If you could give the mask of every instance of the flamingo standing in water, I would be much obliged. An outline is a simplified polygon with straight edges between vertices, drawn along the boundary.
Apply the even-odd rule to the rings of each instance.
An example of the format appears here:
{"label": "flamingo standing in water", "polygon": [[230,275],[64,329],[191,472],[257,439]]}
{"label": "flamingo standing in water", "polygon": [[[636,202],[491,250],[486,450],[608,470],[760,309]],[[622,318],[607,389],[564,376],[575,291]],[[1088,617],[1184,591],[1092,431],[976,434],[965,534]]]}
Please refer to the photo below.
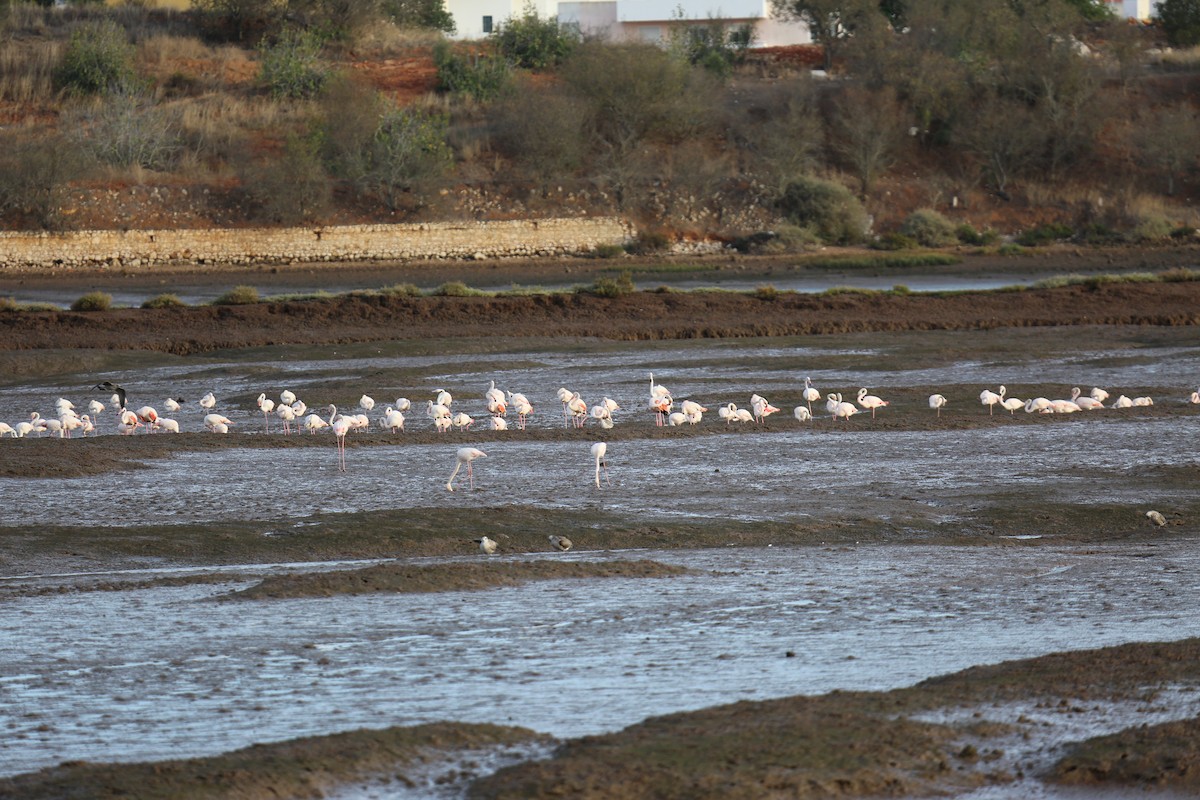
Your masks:
{"label": "flamingo standing in water", "polygon": [[275,411],[276,415],[282,422],[285,435],[291,435],[291,424],[296,418],[296,414],[291,405],[281,402],[277,407]]}
{"label": "flamingo standing in water", "polygon": [[405,418],[403,413],[391,407],[388,407],[381,422],[382,427],[389,429],[393,434],[398,430],[403,431]]}
{"label": "flamingo standing in water", "polygon": [[215,395],[211,391],[204,394],[198,403],[205,409],[211,411],[215,406],[217,402]]}
{"label": "flamingo standing in water", "polygon": [[472,462],[478,458],[486,457],[486,453],[476,448],[470,447],[464,447],[458,449],[456,453],[456,465],[446,484],[446,488],[450,491],[454,491],[454,480],[461,468],[466,465],[470,488],[474,489]]}
{"label": "flamingo standing in water", "polygon": [[505,417],[507,410],[507,405],[504,392],[496,388],[494,379],[490,383],[489,389],[485,391],[485,399],[488,412],[491,416]]}
{"label": "flamingo standing in water", "polygon": [[338,453],[339,463],[339,471],[346,472],[345,455],[345,442],[346,436],[351,426],[351,419],[344,415],[335,418],[331,424],[331,428],[335,436]]}
{"label": "flamingo standing in water", "polygon": [[607,451],[607,444],[604,442],[597,442],[592,445],[590,449],[591,454],[595,461],[595,484],[597,488],[601,488],[600,480],[601,470],[603,469],[606,484],[611,486],[607,471],[607,467],[604,459]]}
{"label": "flamingo standing in water", "polygon": [[518,393],[509,393],[509,399],[518,416],[518,425],[521,430],[525,430],[526,426],[527,417],[533,413],[533,408],[524,394]]}
{"label": "flamingo standing in water", "polygon": [[860,406],[865,409],[870,409],[872,418],[875,418],[876,409],[887,406],[891,403],[877,396],[869,394],[867,388],[861,388],[857,397],[857,401]]}
{"label": "flamingo standing in water", "polygon": [[673,400],[669,391],[665,386],[654,383],[653,373],[649,373],[650,387],[649,409],[656,413],[656,425],[660,427],[664,425],[673,404]]}
{"label": "flamingo standing in water", "polygon": [[586,402],[582,400],[578,392],[574,392],[566,405],[571,414],[571,420],[574,427],[579,428],[583,428],[588,414],[588,408]]}
{"label": "flamingo standing in water", "polygon": [[811,412],[808,407],[801,405],[795,407],[793,413],[796,419],[801,422],[811,421],[812,417]]}

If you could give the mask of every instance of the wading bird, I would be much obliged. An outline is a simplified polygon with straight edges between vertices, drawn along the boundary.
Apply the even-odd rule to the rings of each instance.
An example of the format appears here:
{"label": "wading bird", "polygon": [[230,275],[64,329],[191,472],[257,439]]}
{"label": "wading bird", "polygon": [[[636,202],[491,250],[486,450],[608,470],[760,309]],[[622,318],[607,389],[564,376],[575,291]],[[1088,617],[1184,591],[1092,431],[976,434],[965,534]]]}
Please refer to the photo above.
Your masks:
{"label": "wading bird", "polygon": [[947,400],[944,395],[938,394],[933,394],[929,396],[928,401],[930,408],[935,409],[939,419],[941,409],[947,404]]}
{"label": "wading bird", "polygon": [[120,408],[125,408],[126,402],[126,389],[109,381],[105,381],[92,387],[93,390],[100,389],[111,392],[117,398],[113,403]]}
{"label": "wading bird", "polygon": [[597,488],[601,488],[600,481],[601,471],[603,470],[605,481],[607,485],[611,486],[607,471],[605,459],[607,448],[606,442],[597,442],[592,445],[590,449],[591,454],[595,461],[595,484]]}
{"label": "wading bird", "polygon": [[981,392],[979,396],[981,404],[989,406],[989,416],[993,413],[995,405],[1002,402],[1006,391],[1006,387],[1002,385],[997,393],[986,389]]}
{"label": "wading bird", "polygon": [[472,462],[478,458],[486,457],[486,453],[476,448],[470,447],[464,447],[458,449],[456,453],[456,464],[446,484],[446,488],[450,491],[454,491],[453,481],[464,464],[465,464],[470,488],[474,489]]}

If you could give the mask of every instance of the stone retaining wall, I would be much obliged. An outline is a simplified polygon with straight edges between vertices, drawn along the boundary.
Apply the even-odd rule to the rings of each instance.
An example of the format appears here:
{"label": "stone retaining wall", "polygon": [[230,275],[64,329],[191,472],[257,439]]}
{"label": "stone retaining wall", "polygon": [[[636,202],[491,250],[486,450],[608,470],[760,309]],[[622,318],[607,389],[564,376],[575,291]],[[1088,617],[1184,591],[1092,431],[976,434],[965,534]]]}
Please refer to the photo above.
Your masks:
{"label": "stone retaining wall", "polygon": [[209,229],[43,232],[0,232],[0,269],[65,269],[100,266],[141,267],[170,264],[262,264],[300,262],[386,260],[473,259],[579,254],[589,252],[598,246],[625,244],[633,235],[633,229],[624,219],[610,218],[564,218],[535,220],[362,225],[300,228]]}

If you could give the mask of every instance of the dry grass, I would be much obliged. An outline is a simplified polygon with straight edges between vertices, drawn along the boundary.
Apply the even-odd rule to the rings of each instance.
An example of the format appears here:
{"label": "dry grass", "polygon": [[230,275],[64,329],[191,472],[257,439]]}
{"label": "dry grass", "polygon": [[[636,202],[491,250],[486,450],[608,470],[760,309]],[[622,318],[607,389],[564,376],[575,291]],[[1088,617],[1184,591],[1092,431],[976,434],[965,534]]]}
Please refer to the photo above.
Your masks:
{"label": "dry grass", "polygon": [[414,51],[427,51],[443,37],[439,32],[424,30],[399,28],[389,22],[375,25],[363,32],[355,43],[354,50],[357,57],[366,59],[385,58],[391,56],[407,55]]}
{"label": "dry grass", "polygon": [[0,43],[0,99],[13,102],[28,103],[44,99],[54,94],[53,74],[65,46],[59,41],[42,41],[22,42],[10,40]]}
{"label": "dry grass", "polygon": [[137,48],[138,63],[149,66],[170,64],[182,59],[213,59],[213,51],[198,38],[191,36],[178,36],[166,34],[155,34],[141,41]]}
{"label": "dry grass", "polygon": [[1158,56],[1159,62],[1164,68],[1175,71],[1190,71],[1200,68],[1200,45],[1191,48],[1179,49],[1172,49],[1164,51]]}

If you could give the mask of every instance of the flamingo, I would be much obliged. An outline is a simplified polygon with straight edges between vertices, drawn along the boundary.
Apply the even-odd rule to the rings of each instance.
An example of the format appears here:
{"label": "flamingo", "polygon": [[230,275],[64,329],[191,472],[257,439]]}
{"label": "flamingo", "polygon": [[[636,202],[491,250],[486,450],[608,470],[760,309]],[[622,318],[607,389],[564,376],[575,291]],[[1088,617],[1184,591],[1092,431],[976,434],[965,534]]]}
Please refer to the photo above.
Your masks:
{"label": "flamingo", "polygon": [[848,423],[849,418],[856,413],[858,413],[858,409],[852,403],[840,400],[841,396],[840,394],[836,396],[839,398],[833,409],[832,415],[835,423],[838,418],[842,418]]}
{"label": "flamingo", "polygon": [[595,419],[602,428],[610,430],[613,426],[613,422],[610,409],[605,404],[599,404],[592,407],[590,411],[591,416]]}
{"label": "flamingo", "polygon": [[1099,387],[1093,387],[1089,394],[1091,398],[1102,403],[1108,400],[1110,396],[1109,392]]}
{"label": "flamingo", "polygon": [[57,433],[61,439],[65,436],[65,429],[63,423],[58,418],[39,418],[36,427],[43,431],[51,433]]}
{"label": "flamingo", "polygon": [[133,435],[142,424],[134,414],[132,421],[128,421],[128,418],[123,418],[116,428],[119,435]]}
{"label": "flamingo", "polygon": [[591,454],[595,461],[595,484],[597,488],[601,488],[600,481],[601,470],[603,469],[605,480],[608,486],[612,486],[608,476],[605,460],[607,445],[605,442],[597,442],[592,445],[590,449]]}
{"label": "flamingo", "polygon": [[61,417],[68,413],[68,412],[73,413],[75,408],[73,402],[61,397],[55,401],[55,407],[57,415]]}
{"label": "flamingo", "polygon": [[568,403],[577,393],[573,392],[565,387],[561,387],[557,390],[556,395],[563,405],[564,419],[564,427],[569,427],[569,414]]}
{"label": "flamingo", "polygon": [[430,400],[428,401],[427,415],[433,420],[436,426],[439,419],[450,419],[450,411],[448,406]]}
{"label": "flamingo", "polygon": [[292,410],[297,418],[304,417],[307,410],[306,404],[301,400],[297,400],[291,404]]}
{"label": "flamingo", "polygon": [[19,438],[16,433],[15,429],[7,423],[0,422],[0,437],[7,435],[13,438]]}
{"label": "flamingo", "polygon": [[821,400],[821,393],[811,386],[811,377],[805,377],[805,388],[802,393],[802,397],[807,402],[810,418],[812,410],[812,403]]}
{"label": "flamingo", "polygon": [[136,413],[141,422],[146,425],[153,425],[157,420],[159,415],[153,407],[147,406],[143,406],[136,411]]}
{"label": "flamingo", "polygon": [[498,416],[489,417],[489,426],[492,431],[504,431],[508,429],[508,426],[505,418]]}
{"label": "flamingo", "polygon": [[582,400],[578,392],[574,392],[566,405],[571,414],[573,426],[577,428],[582,428],[588,414],[588,408],[586,402]]}
{"label": "flamingo", "polygon": [[94,421],[97,421],[98,415],[102,413],[106,408],[104,404],[96,400],[91,400],[88,404],[88,411]]}
{"label": "flamingo", "polygon": [[394,408],[401,413],[408,411],[411,407],[411,403],[409,399],[405,397],[398,397],[395,402]]}
{"label": "flamingo", "polygon": [[283,390],[279,396],[281,404],[289,406],[296,402],[297,398],[294,392],[287,390]]}
{"label": "flamingo", "polygon": [[1200,389],[1192,392],[1189,398],[1189,403],[1194,404],[1200,404]]}
{"label": "flamingo", "polygon": [[491,555],[495,553],[498,546],[497,542],[484,535],[481,538],[472,540],[479,545],[480,552],[486,555]]}
{"label": "flamingo", "polygon": [[403,413],[389,406],[385,412],[384,416],[380,422],[381,426],[388,429],[394,434],[398,430],[403,431],[405,418]]}
{"label": "flamingo", "polygon": [[331,429],[335,436],[335,440],[337,448],[339,461],[339,471],[346,472],[345,457],[345,443],[346,435],[351,426],[351,419],[343,415],[338,417],[331,422]]}
{"label": "flamingo", "polygon": [[665,386],[655,384],[653,374],[649,373],[650,387],[649,409],[655,412],[657,426],[663,427],[666,417],[670,412],[673,402],[670,392]]}
{"label": "flamingo", "polygon": [[439,417],[434,420],[435,428],[438,433],[446,433],[452,426],[452,418],[447,416],[448,417]]}
{"label": "flamingo", "polygon": [[169,397],[164,400],[163,407],[169,413],[173,413],[177,412],[181,409],[181,405],[184,401],[183,398],[173,398]]}
{"label": "flamingo", "polygon": [[1145,396],[1133,398],[1133,405],[1136,407],[1145,407],[1154,405],[1153,397]]}
{"label": "flamingo", "polygon": [[23,438],[35,430],[35,426],[30,421],[20,421],[13,428],[13,434],[14,438]]}
{"label": "flamingo", "polygon": [[672,427],[680,426],[686,423],[688,418],[684,413],[676,411],[668,415],[668,425]]}
{"label": "flamingo", "polygon": [[217,402],[216,398],[213,392],[209,391],[198,401],[202,408],[211,411],[215,406]]}
{"label": "flamingo", "polygon": [[944,395],[938,394],[931,394],[928,399],[929,407],[936,410],[939,419],[941,410],[947,403],[947,400]]}
{"label": "flamingo", "polygon": [[1122,394],[1109,406],[1114,409],[1130,408],[1134,405],[1133,401],[1127,396]]}
{"label": "flamingo", "polygon": [[803,405],[795,407],[793,413],[796,419],[801,422],[812,421],[812,416],[808,407]]}
{"label": "flamingo", "polygon": [[872,418],[875,418],[876,409],[887,406],[891,403],[877,396],[869,394],[867,388],[861,388],[857,396],[857,403],[864,409],[870,409]]}
{"label": "flamingo", "polygon": [[235,424],[226,417],[220,414],[214,413],[210,413],[204,417],[204,424],[207,429],[215,433],[227,433],[229,427]]}
{"label": "flamingo", "polygon": [[113,396],[112,403],[119,408],[125,408],[126,402],[126,389],[109,381],[104,381],[92,387],[92,390],[101,389],[111,392]]}
{"label": "flamingo", "polygon": [[71,439],[72,431],[80,429],[84,427],[84,420],[72,412],[61,414],[59,420],[62,426],[61,435]]}
{"label": "flamingo", "polygon": [[995,405],[1002,402],[1006,391],[1006,387],[1001,385],[998,392],[993,392],[986,389],[981,392],[979,396],[981,404],[989,406],[989,415],[992,415]]}
{"label": "flamingo", "polygon": [[446,484],[446,488],[450,491],[454,491],[453,481],[462,467],[465,463],[467,470],[467,475],[471,488],[474,489],[472,462],[479,458],[486,457],[486,453],[474,447],[464,447],[458,449],[456,453],[456,462],[455,467]]}
{"label": "flamingo", "polygon": [[485,399],[488,411],[493,416],[505,416],[507,409],[507,405],[504,392],[495,387],[495,382],[493,379],[490,383],[489,389],[485,391]]}
{"label": "flamingo", "polygon": [[303,426],[310,434],[314,434],[325,427],[329,427],[329,423],[315,413],[307,415],[303,422]]}
{"label": "flamingo", "polygon": [[177,421],[169,418],[159,418],[154,424],[154,429],[165,431],[169,433],[179,433],[180,429]]}
{"label": "flamingo", "polygon": [[275,409],[276,416],[282,421],[285,435],[290,435],[291,431],[291,424],[296,418],[296,414],[291,405],[281,402]]}
{"label": "flamingo", "polygon": [[525,430],[527,417],[533,413],[533,407],[522,393],[510,396],[514,409],[518,415],[518,422],[520,430]]}
{"label": "flamingo", "polygon": [[1000,405],[1005,409],[1010,411],[1010,416],[1015,415],[1015,411],[1022,409],[1026,403],[1018,398],[1006,396]]}
{"label": "flamingo", "polygon": [[256,401],[257,405],[264,415],[265,433],[269,433],[269,414],[275,409],[275,402],[266,397],[265,393],[260,393]]}
{"label": "flamingo", "polygon": [[[1093,410],[1102,409],[1105,407],[1102,401],[1092,396],[1081,396],[1081,391],[1079,387],[1072,388],[1071,399],[1081,410]],[[1106,399],[1108,393],[1104,392]]]}
{"label": "flamingo", "polygon": [[369,412],[375,407],[375,400],[367,395],[363,394],[358,401],[359,406],[365,411]]}
{"label": "flamingo", "polygon": [[602,397],[601,405],[605,406],[610,413],[621,408],[617,403],[617,402],[607,397]]}
{"label": "flamingo", "polygon": [[451,420],[454,427],[461,431],[467,430],[474,423],[474,419],[464,412],[459,412],[454,414]]}
{"label": "flamingo", "polygon": [[95,425],[88,414],[84,414],[80,419],[82,423],[82,434],[85,438],[89,434],[95,432]]}
{"label": "flamingo", "polygon": [[572,541],[567,537],[559,535],[549,535],[548,538],[551,546],[556,549],[564,552],[570,550],[573,545]]}
{"label": "flamingo", "polygon": [[756,394],[751,397],[751,407],[753,411],[754,421],[760,423],[765,421],[765,417],[780,410],[772,405],[762,396]]}
{"label": "flamingo", "polygon": [[448,408],[452,405],[453,399],[451,394],[447,391],[443,389],[435,390],[436,396],[436,403],[445,407]]}
{"label": "flamingo", "polygon": [[1042,397],[1028,399],[1024,406],[1026,413],[1054,413],[1054,407],[1052,402],[1046,398]]}

